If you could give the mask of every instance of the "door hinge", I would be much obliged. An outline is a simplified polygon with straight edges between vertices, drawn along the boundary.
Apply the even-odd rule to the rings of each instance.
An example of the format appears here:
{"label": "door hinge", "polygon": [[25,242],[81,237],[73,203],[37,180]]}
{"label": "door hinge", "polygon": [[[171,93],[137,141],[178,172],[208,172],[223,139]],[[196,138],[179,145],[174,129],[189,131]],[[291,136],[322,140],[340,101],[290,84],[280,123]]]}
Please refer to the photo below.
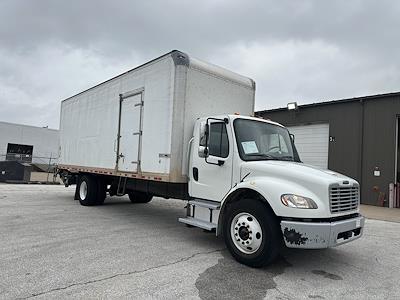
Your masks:
{"label": "door hinge", "polygon": [[140,106],[144,106],[144,101],[140,101],[142,102],[137,103],[134,105],[135,107]]}

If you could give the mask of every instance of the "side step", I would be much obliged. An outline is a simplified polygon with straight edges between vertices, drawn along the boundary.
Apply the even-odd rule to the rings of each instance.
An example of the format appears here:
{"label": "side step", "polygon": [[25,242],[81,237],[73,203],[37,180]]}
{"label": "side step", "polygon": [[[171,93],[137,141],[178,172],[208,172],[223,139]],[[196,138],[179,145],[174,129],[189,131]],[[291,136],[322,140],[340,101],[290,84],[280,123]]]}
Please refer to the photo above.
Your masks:
{"label": "side step", "polygon": [[220,203],[212,202],[214,201],[200,200],[191,200],[188,202],[191,206],[192,205],[200,207],[203,207],[215,210],[220,208]]}
{"label": "side step", "polygon": [[207,230],[211,231],[215,229],[216,229],[216,225],[212,223],[203,221],[192,217],[188,217],[186,218],[179,218],[178,221],[189,225],[201,228]]}
{"label": "side step", "polygon": [[207,230],[212,231],[217,228],[218,219],[220,210],[220,203],[218,202],[206,200],[195,199],[188,201],[187,205],[186,218],[179,218],[178,221],[185,224],[201,228]]}

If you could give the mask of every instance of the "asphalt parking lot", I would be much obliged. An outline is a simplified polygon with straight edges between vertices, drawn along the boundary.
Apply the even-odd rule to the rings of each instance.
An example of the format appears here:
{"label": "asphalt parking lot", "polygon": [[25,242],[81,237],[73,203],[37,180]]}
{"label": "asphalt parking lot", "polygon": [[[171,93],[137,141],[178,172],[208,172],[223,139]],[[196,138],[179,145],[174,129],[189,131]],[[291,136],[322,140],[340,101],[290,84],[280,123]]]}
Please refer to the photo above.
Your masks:
{"label": "asphalt parking lot", "polygon": [[177,218],[184,215],[184,202],[157,198],[147,204],[131,204],[127,197],[117,198],[108,198],[103,206],[93,207],[83,207],[73,200],[74,187],[34,185],[0,185],[0,298],[4,299],[123,298],[147,299],[152,298],[175,299],[348,299],[400,299],[400,223],[367,220],[364,236],[359,240],[336,248],[324,250],[284,250],[280,259],[272,266],[262,269],[252,269],[239,264],[230,257],[221,238],[196,228],[189,228],[177,222]]}

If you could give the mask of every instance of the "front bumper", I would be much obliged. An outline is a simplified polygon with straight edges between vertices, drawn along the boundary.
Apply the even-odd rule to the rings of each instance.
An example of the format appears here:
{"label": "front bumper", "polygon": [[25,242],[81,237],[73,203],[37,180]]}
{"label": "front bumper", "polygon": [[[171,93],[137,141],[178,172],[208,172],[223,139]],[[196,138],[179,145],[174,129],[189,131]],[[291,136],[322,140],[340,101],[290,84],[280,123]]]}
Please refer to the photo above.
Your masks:
{"label": "front bumper", "polygon": [[349,219],[332,222],[306,222],[281,220],[281,228],[286,246],[290,248],[302,248],[315,249],[332,247],[352,241],[361,237],[362,236],[365,219],[362,215]]}

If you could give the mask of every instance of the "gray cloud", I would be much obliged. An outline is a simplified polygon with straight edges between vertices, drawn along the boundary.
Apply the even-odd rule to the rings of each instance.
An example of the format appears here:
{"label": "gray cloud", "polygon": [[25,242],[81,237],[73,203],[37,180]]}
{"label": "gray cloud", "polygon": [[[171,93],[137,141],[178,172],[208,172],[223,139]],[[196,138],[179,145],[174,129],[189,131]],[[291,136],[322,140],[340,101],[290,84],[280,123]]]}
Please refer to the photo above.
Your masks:
{"label": "gray cloud", "polygon": [[288,101],[296,100],[301,103],[400,90],[400,42],[398,37],[400,1],[228,1],[221,0],[207,1],[75,1],[60,1],[42,0],[34,1],[4,0],[0,5],[0,120],[58,127],[59,101],[79,91],[173,49],[180,49],[197,57],[228,68],[255,79],[257,83],[256,109],[263,109],[284,106]]}

